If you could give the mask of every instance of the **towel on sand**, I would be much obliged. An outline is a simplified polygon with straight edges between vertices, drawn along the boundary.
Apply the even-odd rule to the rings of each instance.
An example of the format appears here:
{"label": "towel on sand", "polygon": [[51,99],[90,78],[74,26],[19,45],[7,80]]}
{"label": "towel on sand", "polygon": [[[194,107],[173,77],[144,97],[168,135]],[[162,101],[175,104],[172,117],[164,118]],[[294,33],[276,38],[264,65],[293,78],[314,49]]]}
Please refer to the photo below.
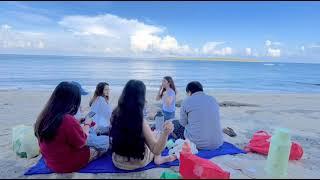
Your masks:
{"label": "towel on sand", "polygon": [[[150,163],[146,166],[145,167],[130,171],[126,170],[122,170],[115,167],[112,161],[112,154],[109,150],[108,152],[99,158],[91,162],[85,167],[78,171],[80,173],[125,173],[142,171],[158,167],[167,168],[171,166],[179,166],[179,160],[176,160],[172,162],[163,164],[158,166],[153,162]],[[210,159],[217,156],[232,154],[246,153],[232,144],[225,142],[222,146],[217,149],[213,150],[200,150],[197,155],[202,158],[209,159]],[[55,173],[47,167],[45,163],[43,158],[41,158],[36,165],[30,168],[25,174],[26,175],[41,174],[46,174]],[[168,149],[165,149],[162,154],[163,155],[168,155]]]}

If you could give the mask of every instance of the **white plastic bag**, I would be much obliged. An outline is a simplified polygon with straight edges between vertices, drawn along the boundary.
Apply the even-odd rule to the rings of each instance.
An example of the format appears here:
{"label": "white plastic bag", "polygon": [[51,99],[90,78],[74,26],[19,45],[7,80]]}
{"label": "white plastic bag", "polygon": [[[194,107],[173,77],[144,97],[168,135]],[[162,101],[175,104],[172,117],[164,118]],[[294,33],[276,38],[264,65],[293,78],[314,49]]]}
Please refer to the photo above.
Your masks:
{"label": "white plastic bag", "polygon": [[34,134],[34,130],[32,126],[19,125],[12,128],[12,144],[13,150],[19,157],[24,158],[30,159],[40,154],[39,146],[38,143],[37,139]]}
{"label": "white plastic bag", "polygon": [[197,154],[198,152],[198,151],[195,144],[189,140],[177,139],[174,144],[172,148],[170,149],[169,150],[169,155],[176,155],[179,160],[180,158],[180,153],[182,150],[183,145],[185,141],[189,143],[190,145],[192,154]]}

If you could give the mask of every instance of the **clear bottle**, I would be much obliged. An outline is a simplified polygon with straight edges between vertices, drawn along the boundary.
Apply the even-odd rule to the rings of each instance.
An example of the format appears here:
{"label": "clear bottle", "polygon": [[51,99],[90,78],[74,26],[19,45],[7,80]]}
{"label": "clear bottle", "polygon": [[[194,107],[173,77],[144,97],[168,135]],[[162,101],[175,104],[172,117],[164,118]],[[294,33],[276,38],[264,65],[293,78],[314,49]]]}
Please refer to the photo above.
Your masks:
{"label": "clear bottle", "polygon": [[162,132],[163,130],[164,120],[164,116],[162,112],[160,111],[159,110],[155,116],[155,126],[156,130]]}
{"label": "clear bottle", "polygon": [[280,128],[275,131],[275,132],[273,136],[272,135],[267,159],[267,163],[265,169],[266,172],[270,179],[271,178],[287,178],[287,171],[288,165],[291,146],[291,142],[290,138],[289,131],[288,129]]}

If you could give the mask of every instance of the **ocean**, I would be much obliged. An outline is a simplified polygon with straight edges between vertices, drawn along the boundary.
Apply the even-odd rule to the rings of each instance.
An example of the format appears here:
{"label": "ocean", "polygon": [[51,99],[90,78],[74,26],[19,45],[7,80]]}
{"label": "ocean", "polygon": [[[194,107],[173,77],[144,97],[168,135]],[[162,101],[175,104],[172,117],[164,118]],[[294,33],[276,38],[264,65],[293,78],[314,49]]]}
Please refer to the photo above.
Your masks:
{"label": "ocean", "polygon": [[111,89],[122,89],[126,82],[131,79],[138,79],[143,81],[146,85],[148,90],[158,90],[163,77],[168,75],[173,77],[175,84],[179,90],[183,91],[188,82],[196,80],[202,83],[205,90],[220,92],[263,92],[286,93],[320,93],[320,64],[267,62],[228,62],[206,61],[186,60],[144,59],[116,58],[88,57],[55,56],[33,55],[0,55],[0,89],[4,90],[11,89],[43,90],[54,89],[59,82],[64,81],[77,81],[90,91],[94,91],[96,84],[103,81],[110,84]]}

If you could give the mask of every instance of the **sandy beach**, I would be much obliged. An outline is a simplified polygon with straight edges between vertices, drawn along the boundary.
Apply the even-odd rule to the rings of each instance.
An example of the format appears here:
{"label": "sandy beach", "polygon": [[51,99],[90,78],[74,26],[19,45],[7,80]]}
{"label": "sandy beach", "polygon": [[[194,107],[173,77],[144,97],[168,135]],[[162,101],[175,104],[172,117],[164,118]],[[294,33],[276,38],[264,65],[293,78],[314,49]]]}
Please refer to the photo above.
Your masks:
{"label": "sandy beach", "polygon": [[[303,146],[304,154],[301,160],[297,161],[290,161],[288,173],[290,178],[319,178],[320,158],[319,152],[320,148],[320,132],[319,128],[320,106],[320,94],[282,94],[260,93],[221,93],[207,92],[216,98],[219,103],[225,102],[244,103],[243,106],[220,107],[221,122],[223,127],[232,127],[237,134],[233,139],[224,134],[225,140],[232,143],[241,148],[246,146],[254,133],[258,130],[265,130],[272,133],[275,128],[280,127],[290,128],[291,132],[291,140],[299,143]],[[123,174],[85,174],[79,173],[24,176],[24,172],[38,161],[40,156],[29,160],[18,158],[12,150],[11,141],[11,128],[16,125],[22,124],[31,125],[35,122],[37,116],[50,96],[51,91],[4,90],[0,90],[0,97],[0,177],[3,178],[159,178],[164,169],[160,168],[151,169],[143,172]],[[264,163],[267,161],[265,156],[250,153],[233,156],[229,155],[212,158],[211,160],[215,162],[225,170],[231,172],[231,178],[261,178],[265,177],[263,171]],[[155,112],[159,106],[159,102],[155,102],[155,92],[147,92],[147,96],[148,104],[147,108],[149,112]],[[120,92],[112,91],[111,104],[115,108]],[[82,98],[81,106],[87,106],[92,93]],[[183,99],[185,92],[178,93],[177,101]],[[177,108],[176,117],[179,118],[179,108]],[[178,167],[170,168],[177,171]],[[256,106],[246,106],[247,103]]]}

